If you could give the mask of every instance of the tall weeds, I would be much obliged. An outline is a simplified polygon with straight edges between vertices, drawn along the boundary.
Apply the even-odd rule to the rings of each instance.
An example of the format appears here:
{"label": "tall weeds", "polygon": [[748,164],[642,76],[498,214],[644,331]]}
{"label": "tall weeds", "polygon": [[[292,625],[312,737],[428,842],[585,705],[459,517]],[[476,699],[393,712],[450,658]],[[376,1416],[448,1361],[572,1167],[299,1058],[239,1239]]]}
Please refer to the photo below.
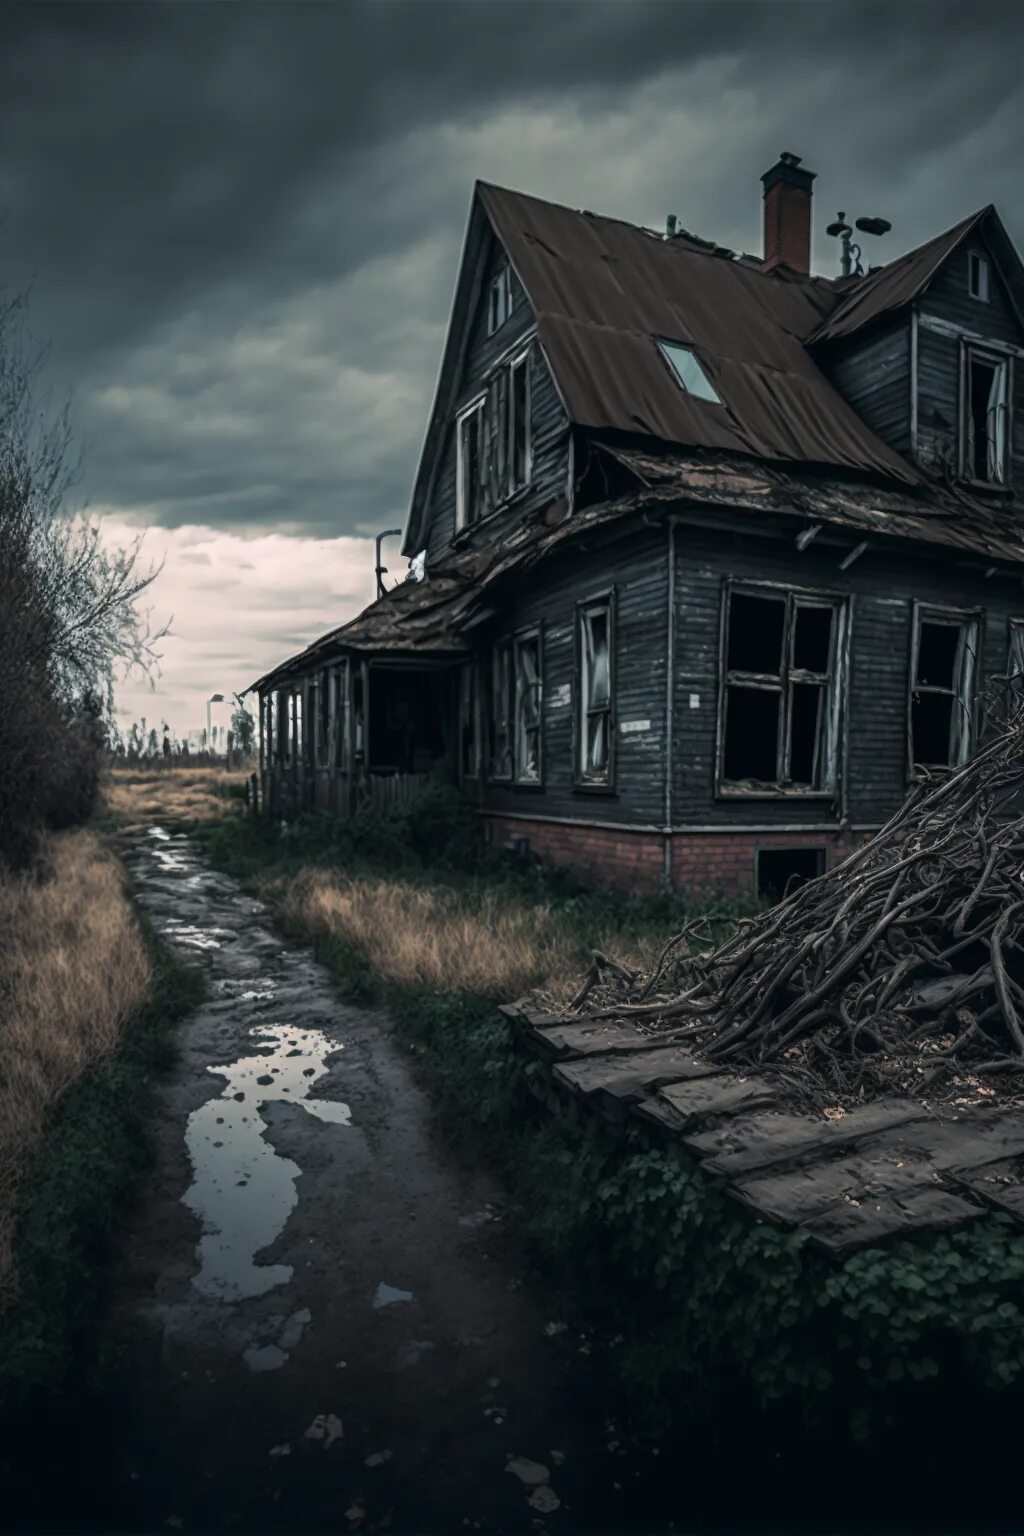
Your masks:
{"label": "tall weeds", "polygon": [[123,1029],[145,1004],[150,984],[150,963],[125,891],[120,867],[92,833],[84,830],[46,837],[32,871],[17,875],[0,873],[0,1149],[0,1308],[12,1298],[15,1282],[11,1241],[19,1184],[44,1135],[49,1112],[64,1092],[115,1047]]}

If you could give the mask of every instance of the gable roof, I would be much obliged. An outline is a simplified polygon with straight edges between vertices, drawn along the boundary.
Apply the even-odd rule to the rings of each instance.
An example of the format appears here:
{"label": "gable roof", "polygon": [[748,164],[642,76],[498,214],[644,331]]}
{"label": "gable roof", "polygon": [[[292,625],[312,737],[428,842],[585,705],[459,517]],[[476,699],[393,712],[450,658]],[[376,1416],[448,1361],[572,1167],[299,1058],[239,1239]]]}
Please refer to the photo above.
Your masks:
{"label": "gable roof", "polygon": [[968,235],[972,233],[993,209],[990,204],[938,236],[860,279],[808,340],[813,341],[830,340],[849,335],[884,314],[898,310],[915,299],[925,288],[942,264]]}
{"label": "gable roof", "polygon": [[[834,283],[778,268],[768,272],[720,247],[685,234],[667,238],[634,225],[484,183],[476,185],[438,386],[413,495],[403,552],[416,553],[424,534],[427,504],[455,404],[461,357],[480,295],[478,270],[485,237],[493,232],[501,242],[536,316],[538,338],[570,421],[580,427],[642,435],[676,446],[711,449],[783,462],[870,473],[911,485],[919,481],[914,469],[870,430],[824,375],[803,345],[833,311],[839,296]],[[721,398],[721,406],[685,394],[655,344],[658,338],[693,347]]]}

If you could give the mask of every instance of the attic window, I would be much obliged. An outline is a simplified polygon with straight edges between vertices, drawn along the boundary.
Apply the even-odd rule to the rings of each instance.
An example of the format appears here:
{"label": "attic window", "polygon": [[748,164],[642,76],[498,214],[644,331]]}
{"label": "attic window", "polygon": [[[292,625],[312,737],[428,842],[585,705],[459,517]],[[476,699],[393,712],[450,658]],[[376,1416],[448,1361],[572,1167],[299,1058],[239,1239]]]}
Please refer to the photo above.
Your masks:
{"label": "attic window", "polygon": [[487,335],[492,335],[504,324],[512,310],[511,275],[509,265],[505,263],[491,281],[488,291],[487,324]]}
{"label": "attic window", "polygon": [[987,258],[978,252],[972,251],[968,255],[968,286],[970,297],[983,302],[989,301],[989,266]]}
{"label": "attic window", "polygon": [[721,400],[692,350],[676,343],[659,340],[657,344],[662,354],[672,369],[677,381],[686,393],[710,403],[721,404]]}
{"label": "attic window", "polygon": [[1010,363],[1008,358],[966,347],[965,351],[962,448],[964,477],[977,483],[1001,485],[1007,482],[1010,401],[1013,395],[1009,384]]}

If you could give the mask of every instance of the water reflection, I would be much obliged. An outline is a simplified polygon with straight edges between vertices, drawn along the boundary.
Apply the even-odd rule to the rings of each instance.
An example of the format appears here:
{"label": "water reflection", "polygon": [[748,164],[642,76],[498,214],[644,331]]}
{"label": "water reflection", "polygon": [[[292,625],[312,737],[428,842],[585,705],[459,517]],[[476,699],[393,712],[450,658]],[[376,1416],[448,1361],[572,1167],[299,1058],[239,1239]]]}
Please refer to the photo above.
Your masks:
{"label": "water reflection", "polygon": [[350,1125],[352,1116],[347,1104],[310,1097],[311,1086],[327,1072],[326,1059],[342,1048],[320,1031],[297,1026],[261,1024],[249,1031],[257,1047],[252,1055],[206,1069],[227,1079],[223,1092],[194,1111],[187,1122],[186,1141],[193,1168],[193,1182],[183,1199],[202,1221],[203,1233],[197,1248],[201,1268],[192,1283],[205,1295],[230,1300],[262,1294],[292,1278],[292,1266],[280,1264],[259,1265],[254,1257],[278,1236],[297,1201],[296,1182],[301,1170],[295,1162],[278,1154],[265,1138],[266,1124],[258,1110],[273,1100],[294,1103],[327,1124]]}

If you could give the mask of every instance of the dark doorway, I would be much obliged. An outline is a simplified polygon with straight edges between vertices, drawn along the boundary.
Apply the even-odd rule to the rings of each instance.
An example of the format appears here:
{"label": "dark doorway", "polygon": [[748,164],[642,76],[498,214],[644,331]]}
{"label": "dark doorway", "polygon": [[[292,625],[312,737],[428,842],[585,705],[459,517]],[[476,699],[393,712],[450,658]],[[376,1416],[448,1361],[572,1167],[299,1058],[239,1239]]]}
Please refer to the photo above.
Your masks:
{"label": "dark doorway", "polygon": [[780,901],[798,887],[822,874],[825,868],[825,851],[823,847],[760,849],[756,855],[756,874],[758,895],[771,901]]}

